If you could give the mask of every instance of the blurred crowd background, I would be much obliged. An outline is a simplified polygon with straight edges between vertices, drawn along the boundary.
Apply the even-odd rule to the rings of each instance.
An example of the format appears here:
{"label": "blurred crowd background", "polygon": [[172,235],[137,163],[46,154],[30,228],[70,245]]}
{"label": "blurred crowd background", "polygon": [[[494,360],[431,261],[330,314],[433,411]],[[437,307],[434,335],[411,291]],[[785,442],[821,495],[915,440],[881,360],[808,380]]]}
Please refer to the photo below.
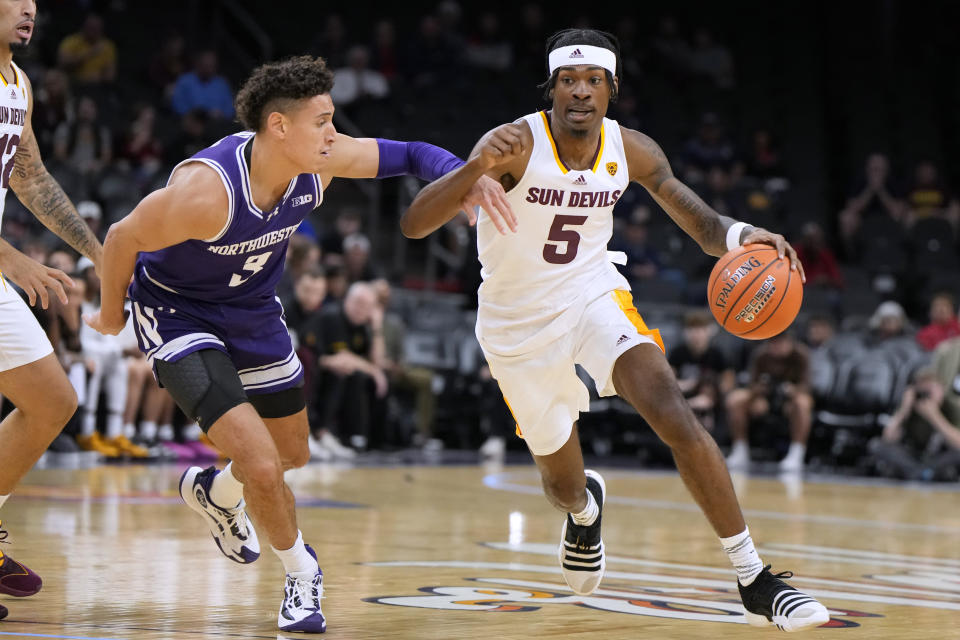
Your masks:
{"label": "blurred crowd background", "polygon": [[[620,37],[624,74],[610,117],[652,136],[664,148],[677,174],[720,213],[782,232],[798,250],[808,277],[802,314],[787,335],[753,344],[723,333],[705,310],[705,282],[713,263],[637,185],[618,201],[613,249],[625,251],[637,306],[649,325],[660,329],[684,391],[735,467],[762,464],[928,480],[956,480],[960,466],[960,266],[957,228],[960,223],[960,57],[954,31],[960,8],[948,1],[783,4],[672,2],[670,7],[613,4],[411,2],[400,6],[276,7],[230,0],[164,2],[44,0],[30,54],[16,58],[35,86],[33,125],[46,165],[99,235],[166,180],[171,166],[236,129],[232,96],[251,69],[263,61],[297,53],[321,54],[335,71],[336,125],[346,134],[429,141],[466,157],[477,137],[490,128],[546,106],[536,85],[545,80],[544,41],[552,31],[571,26],[602,28]],[[368,451],[476,450],[493,459],[523,448],[473,335],[479,269],[474,233],[462,217],[422,242],[402,239],[396,220],[421,184],[408,178],[379,181],[335,181],[291,243],[280,294],[305,370],[315,459],[350,458]],[[53,449],[94,451],[107,458],[190,459],[218,455],[156,384],[130,335],[110,340],[83,328],[79,313],[97,306],[99,282],[91,269],[8,194],[2,236],[33,257],[73,274],[79,283],[69,302],[38,313],[81,397],[81,408]],[[623,401],[595,397],[580,431],[588,453],[671,463],[649,427]]]}

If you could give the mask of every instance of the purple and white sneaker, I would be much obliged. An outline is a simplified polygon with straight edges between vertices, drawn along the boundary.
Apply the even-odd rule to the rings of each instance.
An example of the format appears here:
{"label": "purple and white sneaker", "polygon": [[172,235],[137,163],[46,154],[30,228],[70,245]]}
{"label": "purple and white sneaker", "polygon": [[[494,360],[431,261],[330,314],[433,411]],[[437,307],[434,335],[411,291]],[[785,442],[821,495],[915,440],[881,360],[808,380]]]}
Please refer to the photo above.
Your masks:
{"label": "purple and white sneaker", "polygon": [[209,495],[213,480],[220,471],[212,466],[205,469],[193,466],[185,470],[181,478],[179,486],[180,495],[186,505],[201,515],[207,524],[218,547],[225,556],[236,562],[244,564],[252,563],[260,557],[260,547],[256,533],[245,513],[245,503],[242,499],[236,507],[224,508],[213,503]]}
{"label": "purple and white sneaker", "polygon": [[[278,626],[280,630],[288,632],[321,633],[326,632],[326,621],[321,609],[321,601],[323,593],[323,574],[319,566],[311,580],[305,580],[287,574],[284,592],[284,598],[278,616]],[[305,545],[306,550],[316,559],[316,554],[309,545]]]}

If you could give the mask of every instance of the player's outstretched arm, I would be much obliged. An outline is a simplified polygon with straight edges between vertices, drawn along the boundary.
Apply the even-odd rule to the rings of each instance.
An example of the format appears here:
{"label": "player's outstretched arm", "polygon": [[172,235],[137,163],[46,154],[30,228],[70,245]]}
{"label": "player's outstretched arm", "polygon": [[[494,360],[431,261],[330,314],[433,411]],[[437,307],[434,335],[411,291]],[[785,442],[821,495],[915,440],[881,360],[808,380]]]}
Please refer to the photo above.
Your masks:
{"label": "player's outstretched arm", "polygon": [[104,245],[100,311],[84,319],[89,326],[102,333],[116,335],[123,329],[126,319],[123,308],[126,291],[132,277],[138,253],[156,251],[192,239],[210,239],[220,234],[229,219],[229,201],[222,183],[213,169],[199,163],[190,163],[177,170],[169,185],[146,196],[127,216],[110,227]]}
{"label": "player's outstretched arm", "polygon": [[48,228],[80,253],[90,259],[99,274],[102,260],[102,246],[88,225],[78,214],[73,204],[58,183],[48,172],[43,164],[32,128],[33,96],[32,84],[21,74],[27,81],[28,109],[25,124],[16,150],[13,167],[6,167],[4,172],[9,181],[9,186],[24,205]]}
{"label": "player's outstretched arm", "polygon": [[637,131],[621,127],[625,150],[632,179],[643,185],[673,220],[710,255],[721,256],[732,248],[750,243],[770,244],[778,250],[780,256],[789,255],[792,269],[797,269],[805,282],[805,277],[795,251],[782,235],[758,227],[754,227],[721,215],[709,206],[692,190],[673,175],[669,162],[657,143],[647,136]]}
{"label": "player's outstretched arm", "polygon": [[423,238],[450,220],[466,207],[470,216],[472,206],[482,206],[499,232],[516,231],[517,225],[516,218],[507,200],[502,186],[494,176],[506,174],[501,168],[522,159],[530,151],[529,146],[524,144],[523,132],[518,124],[506,124],[492,130],[483,136],[474,148],[467,163],[428,185],[419,193],[401,218],[400,224],[402,233],[408,238]]}

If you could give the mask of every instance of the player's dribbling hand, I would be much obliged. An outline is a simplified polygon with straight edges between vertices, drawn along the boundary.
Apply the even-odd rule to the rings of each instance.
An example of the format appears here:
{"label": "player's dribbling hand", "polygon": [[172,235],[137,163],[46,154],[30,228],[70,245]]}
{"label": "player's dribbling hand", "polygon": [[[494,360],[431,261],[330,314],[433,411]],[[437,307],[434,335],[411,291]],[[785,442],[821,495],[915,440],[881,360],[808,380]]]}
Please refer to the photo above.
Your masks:
{"label": "player's dribbling hand", "polygon": [[49,294],[48,289],[54,293],[61,303],[66,305],[68,301],[64,285],[70,288],[74,288],[74,282],[66,273],[58,269],[46,266],[18,252],[11,252],[10,258],[3,266],[2,272],[3,276],[20,287],[27,295],[30,306],[34,306],[39,298],[42,309],[47,309],[49,305]]}
{"label": "player's dribbling hand", "polygon": [[499,233],[506,235],[507,231],[516,232],[517,228],[517,219],[505,196],[505,192],[501,184],[488,176],[484,175],[474,184],[461,201],[461,208],[466,213],[470,226],[476,225],[477,219],[476,207],[482,207]]}
{"label": "player's dribbling hand", "polygon": [[524,151],[521,134],[522,130],[519,125],[510,123],[500,126],[487,133],[480,142],[477,150],[479,160],[484,169],[488,170],[498,165],[503,164],[521,155]]}
{"label": "player's dribbling hand", "polygon": [[802,264],[798,258],[795,250],[783,236],[759,227],[755,227],[743,240],[742,245],[753,244],[764,244],[772,246],[777,249],[780,258],[788,255],[791,265],[791,269],[798,271],[802,282],[806,282],[806,279]]}
{"label": "player's dribbling hand", "polygon": [[107,335],[117,335],[125,328],[129,311],[125,309],[119,316],[108,316],[103,314],[102,310],[98,310],[91,315],[83,315],[83,320],[88,326],[102,334]]}

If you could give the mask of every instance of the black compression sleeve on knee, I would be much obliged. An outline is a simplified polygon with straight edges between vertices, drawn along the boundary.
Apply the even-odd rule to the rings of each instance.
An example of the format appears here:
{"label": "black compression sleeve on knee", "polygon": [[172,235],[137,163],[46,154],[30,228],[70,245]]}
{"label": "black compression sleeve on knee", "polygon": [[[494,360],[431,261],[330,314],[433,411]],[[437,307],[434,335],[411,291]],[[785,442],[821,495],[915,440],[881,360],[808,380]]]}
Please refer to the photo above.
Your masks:
{"label": "black compression sleeve on knee", "polygon": [[162,386],[168,389],[173,398],[189,418],[196,420],[203,431],[207,432],[212,425],[229,410],[248,401],[235,366],[227,355],[217,349],[205,349],[192,353],[174,362],[157,361],[156,366],[158,379]]}
{"label": "black compression sleeve on knee", "polygon": [[297,413],[305,408],[305,396],[302,386],[265,394],[251,394],[248,399],[261,417],[267,419],[288,417]]}

